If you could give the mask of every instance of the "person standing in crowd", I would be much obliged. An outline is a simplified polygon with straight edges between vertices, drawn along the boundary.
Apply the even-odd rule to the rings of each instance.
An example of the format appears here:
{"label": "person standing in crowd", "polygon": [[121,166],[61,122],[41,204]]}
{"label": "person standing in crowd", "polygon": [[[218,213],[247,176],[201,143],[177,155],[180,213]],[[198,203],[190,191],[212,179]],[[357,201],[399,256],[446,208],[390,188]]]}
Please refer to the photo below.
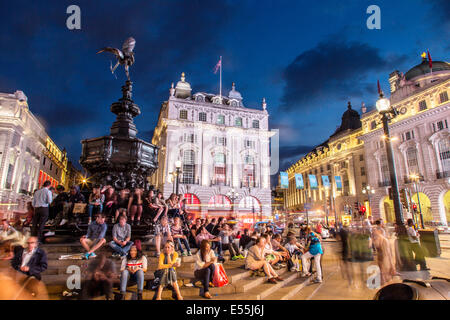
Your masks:
{"label": "person standing in crowd", "polygon": [[32,226],[33,224],[32,231],[32,235],[38,237],[39,242],[43,243],[43,232],[45,225],[49,215],[49,207],[52,202],[52,194],[49,189],[51,185],[51,181],[45,181],[42,188],[37,191],[34,195],[32,204],[34,208],[34,212]]}
{"label": "person standing in crowd", "polygon": [[127,222],[127,217],[123,215],[119,217],[119,221],[114,226],[112,231],[112,235],[113,239],[110,243],[110,247],[112,248],[113,252],[113,257],[123,257],[127,255],[133,243],[131,240],[131,226]]}
{"label": "person standing in crowd", "polygon": [[129,280],[137,282],[137,296],[138,300],[142,300],[142,296],[144,283],[144,276],[147,271],[147,258],[143,255],[142,251],[138,249],[135,245],[132,245],[128,254],[122,260],[120,271],[121,271],[120,286],[121,300],[125,300],[125,296],[127,285]]}
{"label": "person standing in crowd", "polygon": [[164,243],[168,241],[173,241],[170,225],[169,225],[167,216],[163,216],[161,219],[160,223],[155,225],[155,231],[154,229],[155,235],[156,257],[160,257],[160,249],[161,243]]}
{"label": "person standing in crowd", "polygon": [[49,215],[48,224],[51,225],[55,225],[57,221],[56,222],[58,215],[59,217],[61,212],[62,213],[64,208],[64,204],[68,202],[68,196],[66,192],[64,192],[65,188],[61,185],[56,186],[56,193],[55,195],[51,194],[53,195],[53,200],[49,208]]}
{"label": "person standing in crowd", "polygon": [[21,245],[14,248],[14,256],[11,262],[12,268],[30,277],[34,277],[38,280],[41,280],[41,273],[45,271],[48,265],[46,252],[38,247],[38,237],[30,237],[27,241],[28,249],[24,249]]}
{"label": "person standing in crowd", "polygon": [[105,237],[107,229],[107,225],[105,222],[105,217],[103,213],[99,213],[97,216],[96,221],[91,222],[88,227],[87,235],[81,237],[80,242],[84,249],[87,251],[84,256],[85,259],[94,258],[96,257],[95,251],[97,250],[106,243]]}
{"label": "person standing in crowd", "polygon": [[412,219],[408,219],[407,222],[407,232],[408,238],[410,242],[410,247],[413,253],[414,253],[414,257],[415,267],[416,267],[418,263],[420,266],[420,270],[422,271],[429,270],[429,269],[426,264],[425,255],[420,243],[420,236],[419,232],[415,229],[414,222]]}
{"label": "person standing in crowd", "polygon": [[390,243],[388,239],[383,235],[382,229],[374,228],[372,232],[373,238],[373,244],[377,254],[377,262],[380,269],[381,277],[381,286],[391,281],[396,274],[395,265],[395,258],[391,249]]}
{"label": "person standing in crowd", "polygon": [[221,240],[222,246],[222,250],[229,250],[231,259],[233,261],[240,259],[244,259],[244,256],[242,256],[238,247],[234,242],[233,244],[232,232],[229,225],[225,224],[223,228],[219,233],[219,236]]}
{"label": "person standing in crowd", "polygon": [[69,196],[67,212],[67,217],[68,218],[64,217],[60,224],[61,226],[68,222],[73,220],[73,213],[74,205],[77,203],[85,203],[85,199],[84,195],[80,192],[80,187],[76,185],[71,187]]}
{"label": "person standing in crowd", "polygon": [[215,263],[217,263],[217,258],[214,253],[208,240],[203,240],[200,244],[200,248],[195,256],[194,273],[195,278],[201,281],[203,287],[199,295],[207,299],[211,299],[212,298],[209,292],[210,283],[212,283],[214,273],[215,269]]}
{"label": "person standing in crowd", "polygon": [[108,185],[102,188],[101,192],[104,196],[104,200],[103,213],[105,214],[107,218],[111,217],[112,224],[113,222],[114,224],[117,220],[115,216],[115,215],[117,208],[117,195],[114,188]]}
{"label": "person standing in crowd", "polygon": [[[143,190],[139,188],[136,188],[132,194],[129,199],[128,207],[128,211],[130,216],[131,225],[132,224],[139,226],[140,225],[140,221],[143,210]],[[135,217],[136,215],[136,219],[135,221]]]}
{"label": "person standing in crowd", "polygon": [[308,238],[308,251],[302,255],[302,263],[304,272],[303,275],[305,276],[309,276],[310,261],[314,256],[314,263],[317,275],[317,276],[314,282],[321,283],[322,281],[322,275],[321,264],[320,260],[323,253],[321,242],[319,236],[313,232],[312,232],[310,227],[307,228]]}
{"label": "person standing in crowd", "polygon": [[278,275],[270,264],[265,258],[265,254],[266,238],[261,237],[256,240],[256,244],[249,249],[248,252],[245,263],[245,268],[251,270],[256,271],[263,268],[264,272],[268,278],[269,283],[275,284],[279,281],[283,281],[284,280],[280,277]]}
{"label": "person standing in crowd", "polygon": [[171,241],[166,241],[162,254],[160,255],[157,269],[160,274],[160,284],[157,289],[156,300],[161,300],[161,295],[164,288],[168,286],[172,286],[176,294],[177,300],[183,300],[183,297],[181,295],[177,280],[176,268],[181,266],[181,259],[178,258],[178,254],[174,249],[174,243]]}
{"label": "person standing in crowd", "polygon": [[[176,242],[178,246],[178,250],[181,252],[181,256],[186,256],[186,255],[190,256],[192,255],[190,247],[186,236],[184,235],[183,228],[181,225],[181,220],[179,216],[174,219],[174,223],[171,228],[172,237]],[[184,244],[186,251],[185,253],[182,246],[182,244],[183,244]]]}
{"label": "person standing in crowd", "polygon": [[92,223],[92,215],[94,207],[98,209],[97,213],[103,212],[103,205],[105,197],[105,195],[101,193],[101,191],[100,186],[95,186],[92,192],[89,197],[88,211],[89,217],[88,223]]}
{"label": "person standing in crowd", "polygon": [[348,281],[348,287],[352,287],[354,283],[353,276],[352,267],[350,264],[351,257],[349,240],[350,234],[348,226],[346,224],[340,228],[337,234],[337,240],[340,241],[341,246],[340,253],[341,253],[340,266],[343,278]]}
{"label": "person standing in crowd", "polygon": [[112,299],[112,295],[113,283],[117,280],[116,266],[114,262],[107,258],[105,254],[100,254],[98,258],[90,261],[86,271],[87,275],[86,280],[82,284],[82,291],[79,297],[82,300],[87,300],[104,295],[107,301]]}

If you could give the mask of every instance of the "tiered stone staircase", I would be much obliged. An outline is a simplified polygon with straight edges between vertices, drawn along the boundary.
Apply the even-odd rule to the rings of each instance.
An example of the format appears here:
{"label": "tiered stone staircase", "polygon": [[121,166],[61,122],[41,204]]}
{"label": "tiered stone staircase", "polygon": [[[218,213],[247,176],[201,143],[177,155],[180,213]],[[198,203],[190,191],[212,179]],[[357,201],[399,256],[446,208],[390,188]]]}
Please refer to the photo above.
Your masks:
{"label": "tiered stone staircase", "polygon": [[[298,272],[288,272],[286,268],[277,271],[285,280],[276,284],[267,283],[267,277],[251,276],[252,272],[244,269],[245,260],[230,261],[229,256],[225,255],[224,267],[229,279],[229,284],[220,288],[210,288],[210,293],[214,299],[223,300],[279,300],[288,299],[303,288],[310,280],[306,278],[302,278]],[[80,243],[72,243],[68,244],[46,244],[41,246],[48,253],[48,268],[41,276],[48,289],[50,299],[62,299],[62,291],[72,291],[67,288],[67,278],[73,274],[67,272],[70,265],[78,265],[82,273],[86,269],[90,260],[58,260],[61,255],[84,253]],[[185,300],[205,299],[199,296],[201,283],[198,281],[194,283],[193,269],[194,261],[194,256],[181,257],[181,267],[177,269],[177,275],[182,295]],[[152,280],[157,266],[157,259],[154,255],[155,251],[153,244],[142,243],[142,248],[148,260],[148,270],[145,276],[146,281]],[[136,287],[135,285],[128,288],[126,300],[135,298]],[[150,300],[154,297],[154,291],[144,289],[143,299]],[[172,290],[163,290],[162,299],[172,299]],[[105,253],[109,258],[112,254],[109,247],[103,246],[98,253]],[[115,261],[118,273],[120,268],[120,259],[111,259]],[[118,292],[118,279],[114,291]]]}

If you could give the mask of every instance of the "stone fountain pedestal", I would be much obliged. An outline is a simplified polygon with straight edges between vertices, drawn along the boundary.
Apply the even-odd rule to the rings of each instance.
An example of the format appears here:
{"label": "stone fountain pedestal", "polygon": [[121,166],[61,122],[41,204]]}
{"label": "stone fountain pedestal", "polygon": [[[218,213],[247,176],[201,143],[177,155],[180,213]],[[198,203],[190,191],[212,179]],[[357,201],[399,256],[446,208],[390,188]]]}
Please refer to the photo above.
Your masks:
{"label": "stone fountain pedestal", "polygon": [[89,174],[89,182],[94,184],[109,185],[113,186],[117,191],[126,188],[132,189],[137,188],[149,189],[148,177],[152,175],[158,167],[158,147],[150,143],[136,137],[137,129],[132,119],[140,114],[140,108],[132,101],[132,82],[127,80],[125,84],[122,88],[122,98],[112,104],[110,109],[117,117],[110,130],[110,135],[97,138],[86,139],[82,141],[82,154],[80,158],[80,164],[86,169]]}

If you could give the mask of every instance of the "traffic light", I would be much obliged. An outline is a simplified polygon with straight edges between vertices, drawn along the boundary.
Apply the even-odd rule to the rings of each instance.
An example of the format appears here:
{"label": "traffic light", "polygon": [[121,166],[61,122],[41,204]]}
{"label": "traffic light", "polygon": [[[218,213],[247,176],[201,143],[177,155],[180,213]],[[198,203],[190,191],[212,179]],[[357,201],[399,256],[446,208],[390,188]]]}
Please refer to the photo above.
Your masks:
{"label": "traffic light", "polygon": [[418,212],[417,211],[417,206],[418,205],[414,204],[412,206],[414,213]]}
{"label": "traffic light", "polygon": [[359,211],[360,215],[365,215],[366,211],[366,207],[363,205],[361,206]]}

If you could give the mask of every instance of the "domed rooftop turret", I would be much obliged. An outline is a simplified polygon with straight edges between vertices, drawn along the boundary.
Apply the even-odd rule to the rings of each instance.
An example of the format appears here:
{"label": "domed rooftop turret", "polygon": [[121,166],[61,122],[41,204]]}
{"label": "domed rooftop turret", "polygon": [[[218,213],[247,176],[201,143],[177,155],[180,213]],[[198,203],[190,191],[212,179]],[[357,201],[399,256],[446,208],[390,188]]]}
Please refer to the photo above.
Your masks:
{"label": "domed rooftop turret", "polygon": [[334,136],[343,131],[350,130],[348,129],[352,130],[361,128],[361,124],[360,117],[359,113],[356,110],[352,109],[351,103],[349,101],[348,104],[348,109],[343,113],[340,127],[338,128],[332,136]]}
{"label": "domed rooftop turret", "polygon": [[241,101],[243,100],[241,93],[235,89],[235,84],[233,81],[232,86],[232,90],[229,92],[228,97],[231,99],[235,99]]}
{"label": "domed rooftop turret", "polygon": [[[423,58],[421,63],[417,65],[412,68],[407,72],[406,71],[405,78],[406,80],[410,80],[418,76],[424,75],[430,73],[431,71],[430,67],[429,66],[429,62],[427,58]],[[450,64],[446,62],[440,61],[432,61],[432,68],[433,72],[448,70],[450,71]]]}
{"label": "domed rooftop turret", "polygon": [[175,97],[180,98],[186,98],[190,97],[192,89],[189,83],[185,81],[185,74],[184,71],[181,75],[181,79],[178,82],[175,88]]}

